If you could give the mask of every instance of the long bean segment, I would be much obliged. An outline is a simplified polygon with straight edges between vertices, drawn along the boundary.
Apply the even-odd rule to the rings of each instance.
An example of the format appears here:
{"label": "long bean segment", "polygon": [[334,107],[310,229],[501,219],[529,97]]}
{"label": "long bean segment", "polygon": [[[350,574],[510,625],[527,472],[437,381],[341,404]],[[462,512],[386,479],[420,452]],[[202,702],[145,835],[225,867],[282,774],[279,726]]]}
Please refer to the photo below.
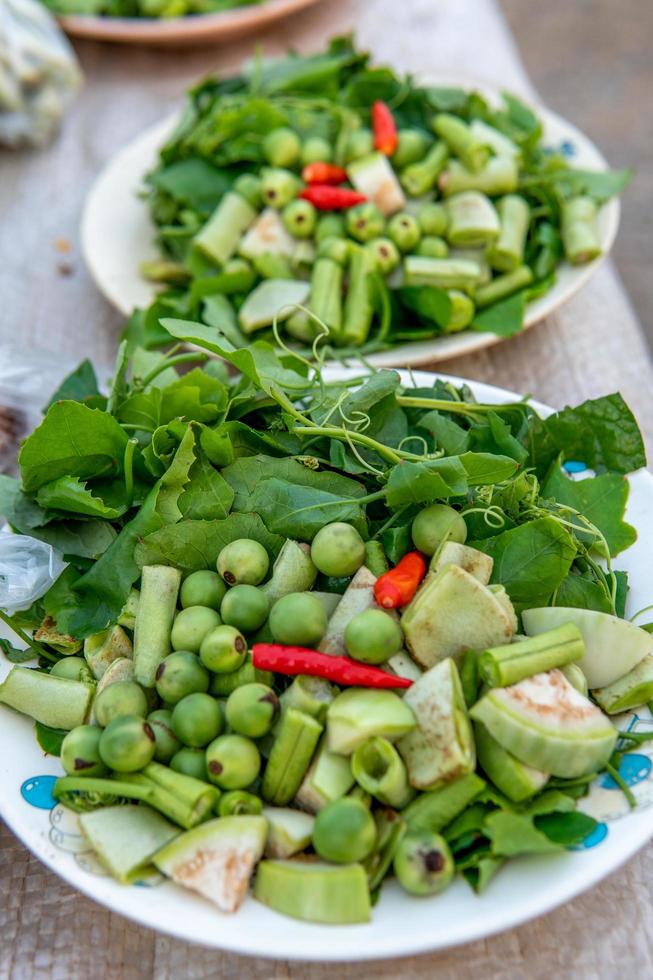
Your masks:
{"label": "long bean segment", "polygon": [[566,257],[571,264],[584,264],[601,255],[601,249],[597,225],[597,207],[594,201],[585,195],[569,199],[562,207],[562,237]]}
{"label": "long bean segment", "polygon": [[436,116],[432,124],[434,132],[443,139],[450,149],[469,169],[475,173],[481,170],[490,158],[490,150],[487,144],[474,133],[466,123],[456,116],[447,113],[443,113]]}
{"label": "long bean segment", "polygon": [[476,191],[468,191],[450,197],[447,202],[447,211],[449,220],[447,236],[451,246],[484,246],[492,244],[498,238],[500,231],[500,222],[496,209],[488,197]]}
{"label": "long bean segment", "polygon": [[492,157],[481,170],[475,172],[465,167],[459,160],[451,159],[446,168],[441,172],[438,182],[439,187],[445,197],[465,191],[474,190],[493,196],[515,192],[518,185],[518,168],[514,158],[506,157]]}
{"label": "long bean segment", "polygon": [[520,195],[508,195],[497,202],[497,210],[500,218],[501,228],[499,236],[497,240],[488,251],[488,258],[492,267],[502,272],[512,272],[523,263],[525,244],[530,221],[530,209],[526,201]]}
{"label": "long bean segment", "polygon": [[369,333],[374,312],[372,300],[372,291],[371,276],[376,267],[375,260],[368,250],[360,246],[352,246],[349,270],[349,283],[345,300],[341,343],[350,346],[358,346],[364,343]]}
{"label": "long bean segment", "polygon": [[514,684],[527,677],[581,660],[585,652],[585,648],[581,631],[572,623],[567,624],[522,641],[488,649],[479,655],[479,671],[482,679],[492,687],[504,687]]}
{"label": "long bean segment", "polygon": [[426,155],[424,159],[405,168],[401,174],[401,183],[410,196],[415,197],[423,196],[434,188],[449,158],[449,151],[445,142],[437,142]]}
{"label": "long bean segment", "polygon": [[457,289],[464,292],[473,293],[480,279],[480,270],[478,264],[470,260],[445,258],[441,259],[418,256],[407,256],[404,265],[406,285],[413,286],[427,285],[447,289]]}
{"label": "long bean segment", "polygon": [[478,307],[484,307],[489,305],[509,296],[530,284],[533,280],[532,270],[527,266],[521,266],[513,272],[505,274],[494,279],[486,285],[481,287],[476,291],[475,300]]}
{"label": "long bean segment", "polygon": [[242,235],[256,219],[257,211],[243,196],[234,192],[227,192],[212,215],[194,239],[195,247],[222,266],[236,251]]}

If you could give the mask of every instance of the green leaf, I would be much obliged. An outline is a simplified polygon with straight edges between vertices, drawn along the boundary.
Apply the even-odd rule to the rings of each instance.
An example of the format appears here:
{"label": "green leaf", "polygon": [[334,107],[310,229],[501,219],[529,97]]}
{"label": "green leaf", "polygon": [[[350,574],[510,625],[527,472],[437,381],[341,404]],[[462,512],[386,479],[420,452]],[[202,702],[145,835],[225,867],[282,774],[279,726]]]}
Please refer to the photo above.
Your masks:
{"label": "green leaf", "polygon": [[163,317],[161,324],[171,336],[194,344],[224,358],[247,378],[268,394],[281,389],[295,391],[310,390],[313,384],[295,370],[284,367],[273,346],[263,341],[256,341],[244,349],[236,350],[230,342],[214,328],[199,323]]}
{"label": "green leaf", "polygon": [[45,753],[54,756],[60,757],[61,747],[64,737],[68,734],[67,730],[57,729],[47,726],[39,722],[35,722],[35,730],[36,740]]}
{"label": "green leaf", "polygon": [[[97,488],[95,494],[92,487],[77,477],[68,477],[64,476],[41,486],[37,493],[37,501],[42,507],[94,517],[115,519],[123,515],[129,507],[124,497],[124,484],[107,485],[108,494],[103,494]],[[114,501],[113,505],[108,501],[111,497]]]}
{"label": "green leaf", "polygon": [[485,889],[491,880],[505,862],[502,857],[481,856],[475,866],[463,868],[462,873],[465,879],[477,894],[481,894]]}
{"label": "green leaf", "polygon": [[389,473],[387,484],[387,503],[390,508],[397,508],[407,504],[446,499],[465,494],[468,486],[465,468],[460,457],[444,457],[439,459],[416,462],[404,461],[392,467]]}
{"label": "green leaf", "polygon": [[20,482],[14,478],[4,474],[0,474],[0,513],[13,528],[28,535],[34,528],[43,527],[52,518],[41,507],[21,491]]}
{"label": "green leaf", "polygon": [[89,519],[87,520],[69,520],[52,522],[44,527],[31,530],[29,534],[49,544],[65,556],[91,559],[98,559],[108,551],[116,539],[116,532],[110,523],[104,520]]}
{"label": "green leaf", "polygon": [[287,537],[310,542],[319,529],[327,523],[334,521],[341,521],[355,523],[360,522],[363,515],[359,504],[353,499],[344,499],[341,495],[322,490],[314,486],[302,486],[275,477],[266,479],[257,484],[250,500],[250,509],[260,515],[269,530]]}
{"label": "green leaf", "polygon": [[507,455],[479,452],[465,452],[458,458],[466,473],[469,486],[480,486],[501,483],[514,475],[519,465],[514,459]]}
{"label": "green leaf", "polygon": [[485,540],[476,542],[472,545],[490,555],[494,561],[491,583],[504,585],[512,601],[518,609],[546,605],[550,597],[565,578],[576,555],[576,547],[570,534],[552,517],[542,517]]}
{"label": "green leaf", "polygon": [[258,514],[231,514],[224,520],[184,520],[147,535],[136,545],[135,560],[140,568],[148,564],[158,564],[173,565],[186,572],[215,567],[219,552],[227,544],[240,538],[250,538],[260,542],[274,559],[283,545],[283,538],[268,531]]}
{"label": "green leaf", "polygon": [[[385,552],[388,559],[392,565],[397,564],[402,557],[414,547],[412,540],[411,531],[412,521],[417,510],[411,507],[408,511],[401,515],[403,523],[393,526],[385,531],[381,534],[381,541]],[[405,516],[409,518],[404,521]]]}
{"label": "green leaf", "polygon": [[[367,414],[373,408],[389,396],[395,394],[401,383],[400,378],[396,371],[382,370],[374,373],[357,388],[350,392],[341,404],[339,411],[340,418],[335,420],[337,424],[341,419],[350,423],[357,420],[357,413]],[[317,415],[315,421],[321,421]]]}
{"label": "green leaf", "polygon": [[61,400],[68,400],[83,402],[88,398],[100,395],[95,372],[90,361],[86,359],[79,364],[77,368],[66,377],[52,396],[46,408]]}
{"label": "green leaf", "polygon": [[424,319],[433,322],[443,329],[448,325],[451,317],[452,304],[446,290],[433,286],[411,286],[398,289],[399,298],[403,305]]}
{"label": "green leaf", "polygon": [[231,185],[232,179],[229,171],[218,169],[205,160],[194,156],[157,169],[148,175],[147,182],[150,186],[163,191],[180,204],[207,215],[218,205],[221,198]]}
{"label": "green leaf", "polygon": [[597,827],[597,821],[592,817],[577,811],[557,812],[542,815],[535,817],[534,822],[537,829],[553,842],[564,847],[571,847],[580,843]]}
{"label": "green leaf", "polygon": [[435,447],[444,449],[447,455],[458,455],[469,449],[470,438],[469,433],[455,422],[439,411],[434,410],[426,413],[418,419],[417,426],[431,433],[434,439]]}
{"label": "green leaf", "polygon": [[38,651],[31,648],[21,648],[15,647],[7,638],[0,638],[0,650],[6,659],[13,664],[23,664],[35,659],[38,655]]}
{"label": "green leaf", "polygon": [[153,432],[159,425],[161,410],[161,392],[159,388],[154,387],[146,392],[139,392],[128,397],[120,404],[117,415],[120,422],[129,425],[137,426],[147,432]]}
{"label": "green leaf", "polygon": [[469,433],[472,447],[477,450],[482,450],[491,454],[501,454],[512,458],[522,465],[528,456],[528,452],[525,448],[512,433],[510,428],[496,412],[488,412],[481,421],[475,421]]}
{"label": "green leaf", "polygon": [[[613,557],[633,544],[637,538],[637,530],[623,520],[630,489],[628,482],[623,476],[613,473],[608,473],[579,480],[572,480],[566,474],[558,460],[549,472],[542,487],[542,495],[552,497],[560,503],[573,508],[581,513],[602,532],[607,542],[610,553]],[[596,539],[590,534],[575,532],[578,538],[588,544],[596,543]]]}
{"label": "green leaf", "polygon": [[527,444],[530,452],[530,465],[535,468],[538,476],[543,477],[560,453],[564,460],[582,461],[587,466],[599,472],[610,471],[625,474],[646,466],[646,456],[642,436],[633,414],[619,393],[589,400],[574,408],[568,407],[544,420],[536,419],[532,420]]}
{"label": "green leaf", "polygon": [[610,614],[613,612],[612,603],[605,590],[595,581],[572,571],[567,576],[562,582],[557,591],[554,605],[567,608],[569,607],[593,610]]}
{"label": "green leaf", "polygon": [[475,313],[470,329],[481,332],[490,332],[502,337],[510,337],[520,332],[523,327],[525,304],[525,295],[523,290],[503,300],[495,303]]}
{"label": "green leaf", "polygon": [[178,506],[183,517],[187,519],[221,519],[226,518],[231,509],[234,497],[234,492],[224,478],[211,464],[204,455],[200,455],[190,470],[190,479],[179,499]]}
{"label": "green leaf", "polygon": [[493,855],[507,857],[528,853],[535,854],[554,853],[561,850],[561,845],[552,840],[535,826],[533,816],[507,811],[497,810],[487,816],[484,822],[484,833],[491,839]]}
{"label": "green leaf", "polygon": [[598,203],[602,203],[621,193],[632,179],[633,173],[632,169],[624,169],[616,171],[591,171],[572,168],[565,170],[558,170],[547,176],[549,180],[570,196],[581,195],[587,195],[593,198]]}
{"label": "green leaf", "polygon": [[233,508],[238,511],[248,511],[253,509],[252,497],[259,483],[273,478],[296,485],[324,491],[336,497],[353,497],[365,495],[365,489],[359,482],[328,470],[314,470],[291,458],[277,458],[260,454],[255,456],[242,458],[222,470],[222,475],[235,493]]}
{"label": "green leaf", "polygon": [[42,485],[63,476],[75,476],[85,479],[101,476],[106,477],[117,474],[121,471],[127,436],[116,420],[106,412],[89,408],[79,402],[64,401],[53,404],[42,422],[23,444],[19,456],[24,491],[34,492]]}
{"label": "green leaf", "polygon": [[220,379],[213,377],[197,368],[167,386],[161,392],[161,403],[159,417],[159,424],[165,424],[175,418],[210,423],[223,419],[228,403],[228,388]]}
{"label": "green leaf", "polygon": [[165,523],[173,523],[181,519],[182,515],[179,499],[190,479],[190,470],[195,461],[195,435],[193,430],[189,425],[177,449],[169,467],[160,479],[156,505],[156,511]]}
{"label": "green leaf", "polygon": [[77,581],[71,599],[54,617],[60,630],[67,634],[81,639],[100,631],[116,620],[123,607],[131,587],[141,573],[134,560],[134,547],[143,537],[161,527],[163,520],[155,509],[160,485],[156,484],[133,519],[127,523],[99,560]]}

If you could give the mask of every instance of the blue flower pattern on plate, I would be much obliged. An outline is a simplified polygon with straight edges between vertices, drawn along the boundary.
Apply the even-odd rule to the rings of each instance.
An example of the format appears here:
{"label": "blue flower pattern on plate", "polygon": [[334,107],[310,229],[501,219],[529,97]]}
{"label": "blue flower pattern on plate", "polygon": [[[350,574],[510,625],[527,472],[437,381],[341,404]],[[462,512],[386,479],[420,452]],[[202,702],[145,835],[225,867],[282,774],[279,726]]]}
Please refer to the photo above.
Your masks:
{"label": "blue flower pattern on plate", "polygon": [[543,148],[543,152],[547,155],[551,156],[557,154],[569,159],[573,157],[577,154],[577,149],[573,142],[569,138],[561,141],[558,146],[547,146]]}
{"label": "blue flower pattern on plate", "polygon": [[[647,779],[653,767],[653,763],[649,757],[635,752],[624,755],[619,766],[619,774],[624,781],[629,786],[634,786]],[[600,783],[603,788],[617,790],[619,787],[611,776],[606,774],[602,779]]]}
{"label": "blue flower pattern on plate", "polygon": [[56,801],[52,795],[52,791],[57,777],[50,775],[37,775],[23,782],[20,788],[21,797],[29,804],[40,809],[50,810],[56,805]]}
{"label": "blue flower pattern on plate", "polygon": [[568,460],[563,463],[563,469],[569,474],[577,474],[585,471],[587,467],[585,463],[581,461],[572,460]]}
{"label": "blue flower pattern on plate", "polygon": [[597,824],[591,832],[585,837],[583,841],[576,845],[569,847],[568,850],[577,851],[586,850],[595,847],[604,841],[608,834],[608,828],[606,824],[602,822]]}

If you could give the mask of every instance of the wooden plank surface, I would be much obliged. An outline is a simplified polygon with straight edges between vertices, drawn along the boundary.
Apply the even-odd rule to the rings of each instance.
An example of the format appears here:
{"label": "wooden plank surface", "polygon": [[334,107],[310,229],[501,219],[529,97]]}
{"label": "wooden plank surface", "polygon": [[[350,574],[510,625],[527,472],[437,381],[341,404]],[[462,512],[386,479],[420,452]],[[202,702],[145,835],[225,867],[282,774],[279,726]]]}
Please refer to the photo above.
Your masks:
{"label": "wooden plank surface", "polygon": [[[333,967],[242,958],[184,944],[134,925],[79,895],[45,868],[2,826],[0,830],[0,978],[121,978],[210,978],[324,980],[328,977],[427,978],[509,978],[653,976],[653,922],[649,914],[653,860],[650,847],[594,890],[547,916],[501,936],[441,954],[370,964]],[[111,362],[122,320],[96,292],[82,265],[77,229],[84,196],[98,172],[119,147],[177,105],[186,84],[213,68],[231,70],[253,48],[251,41],[192,52],[129,50],[87,43],[78,47],[87,83],[58,141],[43,153],[0,154],[0,342],[42,348],[74,358],[87,354],[103,365]],[[443,365],[450,372],[524,391],[557,407],[618,388],[633,407],[649,440],[653,444],[653,370],[637,321],[612,267],[606,263],[581,294],[545,322],[513,341]],[[304,51],[319,48],[332,33],[356,29],[359,42],[402,69],[461,73],[533,95],[494,0],[327,0],[321,5],[259,37],[270,53],[291,44]],[[59,238],[71,241],[70,255],[56,250]]]}

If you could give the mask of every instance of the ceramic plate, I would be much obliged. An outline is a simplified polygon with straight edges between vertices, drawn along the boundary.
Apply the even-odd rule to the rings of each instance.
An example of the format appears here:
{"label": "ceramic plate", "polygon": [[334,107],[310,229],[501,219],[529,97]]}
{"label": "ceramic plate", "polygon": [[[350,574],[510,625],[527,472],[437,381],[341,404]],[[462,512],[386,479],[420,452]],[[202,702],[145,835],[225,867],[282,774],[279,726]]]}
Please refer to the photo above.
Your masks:
{"label": "ceramic plate", "polygon": [[[140,277],[138,269],[142,261],[158,257],[147,205],[138,195],[144,175],[156,164],[159,147],[164,143],[176,122],[176,115],[156,124],[116,154],[96,180],[87,198],[82,219],[81,233],[84,256],[92,276],[104,296],[127,316],[135,308],[149,305],[155,293],[155,287]],[[549,292],[527,306],[525,321],[526,329],[555,311],[585,284],[612,247],[619,223],[620,205],[617,198],[602,207],[599,216],[599,230],[603,256],[587,265],[573,267],[564,262],[558,269],[557,281]],[[416,343],[405,344],[369,356],[368,361],[376,366],[388,367],[425,365],[473,352],[502,340],[494,334],[466,331],[461,333]],[[538,105],[536,110],[543,122],[546,145],[564,153],[577,168],[605,170],[608,164],[598,150],[579,130],[556,114]],[[458,85],[479,90],[494,102],[499,99],[498,90],[474,82],[430,77],[422,79],[431,84]]]}
{"label": "ceramic plate", "polygon": [[[323,926],[293,921],[268,909],[249,896],[237,914],[226,917],[207,901],[160,878],[150,878],[131,886],[122,886],[106,875],[93,857],[79,831],[76,815],[53,801],[50,790],[60,770],[58,759],[43,755],[34,738],[33,722],[0,706],[0,728],[4,744],[13,748],[0,756],[0,813],[15,833],[35,855],[70,884],[107,907],[153,929],[208,946],[254,956],[323,961],[373,959],[416,954],[480,939],[550,911],[600,881],[633,855],[653,834],[653,741],[623,760],[621,771],[641,805],[630,812],[613,780],[604,778],[581,803],[600,823],[581,849],[553,856],[512,859],[497,875],[480,898],[460,879],[441,896],[427,899],[410,898],[395,882],[387,882],[369,924],[353,926]],[[653,539],[653,476],[644,470],[630,476],[631,493],[625,518],[639,531],[639,541],[618,559],[618,566],[630,574],[629,614],[651,602],[650,550]],[[515,394],[483,384],[467,381],[480,402],[514,401]],[[647,711],[645,717],[630,716],[620,722],[622,727],[650,728],[653,724]],[[416,372],[415,385],[431,385],[434,375]],[[331,377],[355,374],[342,369],[328,372]],[[547,415],[551,409],[533,402],[537,410]],[[0,673],[3,677],[10,665],[0,661]],[[411,381],[404,372],[401,379],[408,387]],[[458,385],[462,379],[445,377]]]}
{"label": "ceramic plate", "polygon": [[79,15],[62,16],[57,19],[68,36],[131,44],[149,44],[159,46],[185,46],[223,41],[237,36],[260,31],[281,19],[315,4],[319,0],[265,0],[263,4],[234,9],[218,13],[164,19],[160,18],[126,18]]}

